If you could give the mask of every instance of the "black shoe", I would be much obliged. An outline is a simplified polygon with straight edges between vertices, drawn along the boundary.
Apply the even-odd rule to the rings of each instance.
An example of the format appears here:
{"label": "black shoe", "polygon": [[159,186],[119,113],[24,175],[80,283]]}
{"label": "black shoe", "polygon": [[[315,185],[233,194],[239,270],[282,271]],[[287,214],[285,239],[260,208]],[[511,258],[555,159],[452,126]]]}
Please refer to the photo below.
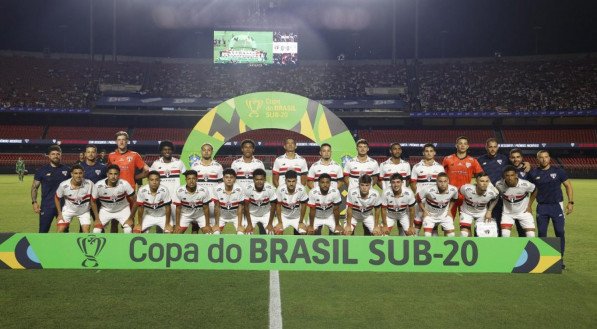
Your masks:
{"label": "black shoe", "polygon": [[564,270],[566,269],[566,266],[563,262],[561,265],[561,269]]}

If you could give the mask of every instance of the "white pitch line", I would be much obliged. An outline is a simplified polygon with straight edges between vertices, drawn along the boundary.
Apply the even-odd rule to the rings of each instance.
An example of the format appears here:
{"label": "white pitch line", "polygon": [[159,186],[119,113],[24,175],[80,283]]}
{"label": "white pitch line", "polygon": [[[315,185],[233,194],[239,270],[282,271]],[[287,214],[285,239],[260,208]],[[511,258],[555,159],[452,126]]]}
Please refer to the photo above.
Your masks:
{"label": "white pitch line", "polygon": [[280,283],[279,280],[279,272],[276,270],[270,270],[269,309],[269,329],[279,329],[283,328],[281,305]]}

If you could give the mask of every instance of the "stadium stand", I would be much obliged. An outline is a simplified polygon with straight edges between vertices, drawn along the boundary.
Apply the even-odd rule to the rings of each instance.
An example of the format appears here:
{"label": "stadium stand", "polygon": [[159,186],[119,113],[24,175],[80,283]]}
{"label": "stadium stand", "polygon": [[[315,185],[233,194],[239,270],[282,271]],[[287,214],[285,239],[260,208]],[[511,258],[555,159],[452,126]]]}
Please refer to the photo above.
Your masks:
{"label": "stadium stand", "polygon": [[185,142],[190,132],[190,129],[182,128],[160,128],[138,127],[140,128],[135,128],[131,136],[132,139],[139,140],[150,140],[154,141],[163,140],[169,140],[173,142]]}
{"label": "stadium stand", "polygon": [[537,129],[521,129],[507,128],[502,130],[502,134],[505,142],[520,142],[567,143],[597,143],[597,131],[594,129]]}
{"label": "stadium stand", "polygon": [[45,127],[40,125],[0,125],[0,138],[4,138],[9,139],[18,138],[41,139],[44,133]]}
{"label": "stadium stand", "polygon": [[440,129],[436,130],[424,129],[395,129],[391,130],[371,129],[369,130],[359,130],[358,134],[360,138],[366,138],[369,142],[380,143],[390,143],[395,141],[406,142],[430,142],[451,143],[455,143],[456,138],[460,136],[464,136],[468,137],[470,142],[484,143],[487,138],[491,137],[495,137],[495,131],[487,129],[483,130],[458,130]]}
{"label": "stadium stand", "polygon": [[124,132],[128,129],[120,127],[89,127],[81,126],[77,127],[63,126],[50,126],[46,135],[46,138],[51,139],[73,139],[96,140],[113,140],[115,137],[115,132],[123,130]]}

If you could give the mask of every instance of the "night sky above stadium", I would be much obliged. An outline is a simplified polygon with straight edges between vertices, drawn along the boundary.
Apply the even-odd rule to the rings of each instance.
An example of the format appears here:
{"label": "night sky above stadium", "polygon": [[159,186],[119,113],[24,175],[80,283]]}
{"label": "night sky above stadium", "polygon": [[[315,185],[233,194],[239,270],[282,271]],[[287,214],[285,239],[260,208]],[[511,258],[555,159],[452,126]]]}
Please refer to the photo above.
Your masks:
{"label": "night sky above stadium", "polygon": [[[221,28],[286,30],[295,31],[299,34],[301,59],[331,59],[342,53],[349,59],[386,59],[392,57],[392,33],[394,6],[392,0],[260,0],[258,9],[255,0],[116,0],[116,46],[118,55],[173,57],[191,57],[212,58],[212,31]],[[419,58],[444,57],[491,56],[497,51],[504,56],[596,51],[597,29],[595,15],[595,1],[514,0],[419,0]],[[0,4],[0,50],[42,51],[45,47],[52,52],[89,53],[90,0],[2,0]],[[396,53],[398,58],[412,58],[414,53],[415,0],[396,0]],[[92,0],[94,21],[93,36],[95,53],[112,53],[113,0]]]}

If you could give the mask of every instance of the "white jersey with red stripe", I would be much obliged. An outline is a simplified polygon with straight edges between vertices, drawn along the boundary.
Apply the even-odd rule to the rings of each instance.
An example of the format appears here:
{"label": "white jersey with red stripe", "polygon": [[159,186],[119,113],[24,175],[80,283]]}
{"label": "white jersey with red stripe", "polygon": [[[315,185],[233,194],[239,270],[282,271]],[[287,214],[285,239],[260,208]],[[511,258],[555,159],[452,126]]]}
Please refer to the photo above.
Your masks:
{"label": "white jersey with red stripe", "polygon": [[308,197],[308,205],[311,209],[316,211],[315,216],[316,218],[325,219],[329,218],[333,213],[333,209],[335,205],[339,205],[342,201],[340,193],[337,189],[333,188],[329,189],[327,194],[322,193],[319,187],[310,190]]}
{"label": "white jersey with red stripe", "polygon": [[114,187],[108,185],[106,178],[97,182],[94,187],[92,194],[92,198],[95,200],[99,200],[101,204],[101,209],[110,213],[116,213],[130,206],[127,197],[133,196],[135,192],[131,185],[126,180],[119,179]]}
{"label": "white jersey with red stripe", "polygon": [[195,219],[199,218],[204,217],[204,212],[203,207],[208,206],[211,201],[211,195],[209,191],[205,188],[201,186],[197,186],[194,192],[189,191],[185,185],[178,188],[176,192],[177,197],[177,201],[174,202],[176,205],[181,207],[181,214],[184,216],[190,217]]}
{"label": "white jersey with red stripe", "polygon": [[426,188],[422,192],[418,193],[419,197],[422,202],[424,207],[431,216],[438,217],[444,217],[449,215],[448,210],[450,202],[452,201],[456,202],[458,198],[458,189],[452,185],[448,185],[447,189],[442,193],[439,192],[437,185]]}
{"label": "white jersey with red stripe", "polygon": [[276,190],[269,182],[265,182],[263,189],[261,191],[257,191],[254,184],[250,184],[244,192],[245,196],[245,201],[249,201],[249,211],[252,216],[261,217],[269,215],[272,206],[274,206],[277,201],[277,197]]}
{"label": "white jersey with red stripe", "polygon": [[266,170],[262,161],[253,157],[250,162],[245,162],[242,157],[237,159],[232,162],[231,167],[236,173],[236,184],[240,185],[244,189],[253,182],[253,171],[257,169],[261,169]]}
{"label": "white jersey with red stripe", "polygon": [[212,201],[215,202],[214,208],[219,206],[220,212],[220,219],[229,220],[236,219],[238,218],[237,213],[238,207],[243,203],[245,198],[244,194],[243,189],[239,184],[235,183],[232,188],[232,192],[229,194],[225,192],[225,183],[220,183],[214,188],[212,197]]}
{"label": "white jersey with red stripe", "polygon": [[300,185],[296,185],[294,192],[290,194],[286,185],[278,187],[277,194],[277,199],[281,204],[282,214],[284,218],[291,219],[300,219],[300,205],[307,202],[309,198],[305,187]]}
{"label": "white jersey with red stripe", "polygon": [[366,160],[362,162],[358,160],[358,156],[353,158],[345,164],[343,171],[343,175],[349,177],[349,183],[348,190],[358,187],[358,181],[361,176],[365,175],[374,176],[379,174],[379,167],[378,162],[368,156],[367,156]]}
{"label": "white jersey with red stripe", "polygon": [[381,203],[380,195],[378,191],[374,189],[370,189],[369,193],[365,196],[362,196],[359,188],[357,188],[349,191],[347,197],[346,206],[352,208],[352,217],[358,220],[362,220],[372,215],[374,208],[380,207]]}
{"label": "white jersey with red stripe", "polygon": [[392,219],[397,220],[409,215],[407,211],[408,207],[414,207],[416,204],[416,198],[414,192],[410,188],[406,187],[402,187],[399,195],[394,194],[393,190],[389,189],[384,190],[382,194],[381,201],[381,206],[387,210],[387,217]]}
{"label": "white jersey with red stripe", "polygon": [[213,160],[207,165],[203,165],[201,161],[194,162],[191,169],[196,171],[198,175],[197,176],[198,181],[197,182],[198,186],[204,187],[211,194],[214,187],[222,182],[223,176],[223,168],[221,164],[215,160],[211,159]]}
{"label": "white jersey with red stripe", "polygon": [[162,156],[159,160],[154,161],[149,170],[154,170],[159,172],[160,176],[160,186],[163,186],[167,188],[171,197],[175,198],[177,189],[180,187],[180,177],[186,170],[184,163],[178,159],[174,157],[172,157],[170,162],[165,162]]}
{"label": "white jersey with red stripe", "polygon": [[331,159],[329,164],[324,164],[321,159],[314,163],[313,163],[309,169],[307,176],[308,181],[314,181],[314,187],[318,187],[318,179],[321,174],[326,173],[331,176],[331,188],[337,188],[338,184],[338,181],[343,179],[343,171],[341,166]]}
{"label": "white jersey with red stripe", "polygon": [[535,185],[532,183],[523,179],[518,178],[516,186],[512,187],[508,186],[503,179],[496,183],[496,187],[500,193],[503,203],[503,214],[520,214],[525,212],[529,204],[530,195],[535,189]]}
{"label": "white jersey with red stripe", "polygon": [[422,159],[421,161],[413,166],[411,173],[411,182],[416,182],[416,193],[420,192],[424,189],[429,187],[436,186],[437,176],[440,173],[445,172],[444,168],[442,165],[435,161],[431,165],[427,165]]}
{"label": "white jersey with red stripe", "polygon": [[165,206],[170,205],[172,201],[169,191],[165,186],[160,185],[157,189],[155,194],[152,194],[149,185],[143,185],[139,190],[137,194],[137,205],[144,207],[144,216],[146,215],[156,217],[165,217]]}
{"label": "white jersey with red stripe", "polygon": [[[287,154],[283,154],[275,159],[273,165],[272,172],[279,175],[278,182],[280,186],[285,184],[285,174],[288,170],[292,170],[296,172],[299,177],[308,174],[308,168],[306,160],[298,154],[294,154],[294,158],[288,158]],[[297,185],[301,185],[301,181],[299,178],[297,181]]]}
{"label": "white jersey with red stripe", "polygon": [[490,203],[498,198],[499,195],[495,188],[490,187],[481,195],[477,193],[476,185],[472,184],[464,184],[460,189],[460,194],[464,196],[464,201],[460,207],[460,211],[474,217],[484,216]]}
{"label": "white jersey with red stripe", "polygon": [[394,163],[391,158],[387,159],[387,160],[380,164],[379,175],[379,179],[382,183],[383,190],[390,188],[390,178],[393,174],[398,173],[402,176],[404,180],[410,179],[411,173],[411,169],[410,165],[407,161],[400,159],[398,163]]}
{"label": "white jersey with red stripe", "polygon": [[64,198],[65,202],[64,203],[63,210],[69,211],[80,215],[89,211],[90,207],[90,201],[92,196],[93,184],[92,180],[84,179],[79,187],[73,188],[71,182],[71,178],[62,182],[56,190],[56,197],[60,198]]}

